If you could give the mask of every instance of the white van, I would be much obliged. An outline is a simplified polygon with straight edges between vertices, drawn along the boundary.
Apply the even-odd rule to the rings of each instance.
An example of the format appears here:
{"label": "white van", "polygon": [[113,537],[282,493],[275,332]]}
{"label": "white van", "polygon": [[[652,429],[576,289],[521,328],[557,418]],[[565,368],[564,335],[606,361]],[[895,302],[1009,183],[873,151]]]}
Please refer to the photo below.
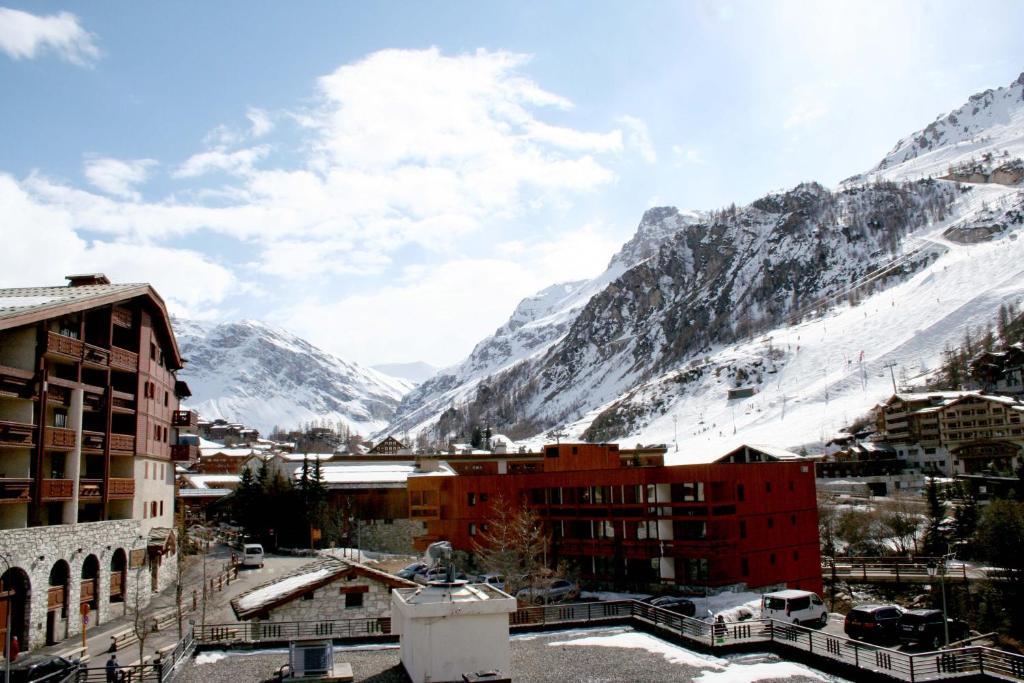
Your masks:
{"label": "white van", "polygon": [[828,612],[820,597],[816,593],[800,590],[784,590],[762,595],[762,617],[799,624],[811,624],[825,626],[828,620]]}
{"label": "white van", "polygon": [[263,567],[264,563],[264,552],[261,544],[245,544],[243,547],[242,566],[252,566]]}

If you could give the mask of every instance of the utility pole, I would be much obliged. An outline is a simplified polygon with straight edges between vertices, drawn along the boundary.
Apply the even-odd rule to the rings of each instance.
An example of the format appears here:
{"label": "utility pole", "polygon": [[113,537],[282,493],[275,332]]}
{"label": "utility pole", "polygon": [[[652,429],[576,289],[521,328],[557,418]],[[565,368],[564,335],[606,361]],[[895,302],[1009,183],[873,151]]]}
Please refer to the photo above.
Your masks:
{"label": "utility pole", "polygon": [[674,431],[674,440],[675,452],[678,452],[678,429],[677,425],[678,419],[676,415],[673,415]]}
{"label": "utility pole", "polygon": [[894,369],[897,364],[893,361],[888,362],[882,367],[889,369],[891,377],[893,389],[894,394],[899,393],[896,385],[894,373]]}

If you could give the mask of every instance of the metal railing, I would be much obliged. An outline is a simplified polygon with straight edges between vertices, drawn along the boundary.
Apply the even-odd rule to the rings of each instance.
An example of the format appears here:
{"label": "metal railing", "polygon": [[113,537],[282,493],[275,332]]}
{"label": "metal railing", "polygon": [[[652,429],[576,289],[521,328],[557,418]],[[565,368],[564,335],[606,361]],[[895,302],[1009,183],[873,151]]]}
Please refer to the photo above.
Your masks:
{"label": "metal railing", "polygon": [[[523,608],[509,615],[509,627],[520,629],[528,627],[589,625],[618,621],[624,621],[700,649],[725,652],[757,642],[785,656],[787,652],[799,651],[823,664],[827,662],[911,683],[982,675],[1024,681],[1024,656],[987,647],[971,646],[928,652],[908,652],[867,643],[804,626],[767,619],[711,623],[637,601],[621,600],[603,602],[569,603]],[[330,639],[342,640],[392,636],[390,618],[365,618],[345,620],[297,622],[240,622],[229,624],[196,625],[193,631],[195,644],[229,646],[307,639]],[[130,680],[159,680],[145,678]]]}
{"label": "metal railing", "polygon": [[[115,673],[115,680],[121,683],[166,683],[174,678],[181,663],[192,656],[197,642],[193,631],[189,630],[179,642],[158,651],[152,660],[125,666],[118,666]],[[106,665],[97,667],[81,667],[64,679],[59,683],[86,683],[107,681]]]}

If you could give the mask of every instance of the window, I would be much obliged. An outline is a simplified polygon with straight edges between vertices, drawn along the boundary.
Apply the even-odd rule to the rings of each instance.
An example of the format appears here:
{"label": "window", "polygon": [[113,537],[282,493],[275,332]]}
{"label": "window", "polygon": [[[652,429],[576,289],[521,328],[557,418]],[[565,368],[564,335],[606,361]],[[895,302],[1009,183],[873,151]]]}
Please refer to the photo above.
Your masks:
{"label": "window", "polygon": [[776,556],[773,552],[770,555],[770,564],[774,566],[776,563]]}
{"label": "window", "polygon": [[150,463],[146,462],[144,468],[144,479],[149,479],[149,464]]}
{"label": "window", "polygon": [[302,594],[302,598],[301,599],[305,601],[309,601],[314,600],[315,596],[315,591],[309,591],[307,592]]}
{"label": "window", "polygon": [[767,493],[771,493],[772,489],[771,482],[766,480],[765,485],[765,492]]}
{"label": "window", "polygon": [[774,524],[774,522],[773,517],[768,517],[767,520],[767,526],[769,529],[773,528]]}
{"label": "window", "polygon": [[350,592],[345,594],[345,608],[361,608],[363,605],[363,592]]}
{"label": "window", "polygon": [[148,504],[144,502],[143,505],[143,518],[146,519],[148,518]]}
{"label": "window", "polygon": [[165,391],[164,398],[164,406],[167,407],[169,406],[169,392]]}
{"label": "window", "polygon": [[481,503],[484,503],[488,501],[488,494],[484,492],[479,493],[479,499]]}
{"label": "window", "polygon": [[793,561],[798,561],[799,559],[799,552],[794,550],[792,553],[792,557]]}
{"label": "window", "polygon": [[739,525],[739,534],[740,538],[746,538],[747,534],[746,520],[740,520]]}
{"label": "window", "polygon": [[152,343],[150,345],[150,359],[152,360],[156,360],[157,356],[156,344]]}
{"label": "window", "polygon": [[469,523],[468,528],[468,534],[471,536],[475,536],[477,533],[477,527],[475,523]]}
{"label": "window", "polygon": [[744,484],[737,484],[736,495],[738,501],[745,501],[744,490]]}
{"label": "window", "polygon": [[161,517],[164,513],[164,505],[163,501],[159,501],[159,514]]}
{"label": "window", "polygon": [[66,411],[60,410],[56,410],[54,413],[54,426],[60,428],[66,428],[67,424],[68,416]]}
{"label": "window", "polygon": [[741,558],[741,576],[749,576],[749,564],[747,558]]}
{"label": "window", "polygon": [[797,520],[795,513],[790,515],[791,526],[796,526]]}
{"label": "window", "polygon": [[793,491],[795,490],[794,482],[791,479],[788,483],[788,490],[792,492]]}
{"label": "window", "polygon": [[475,492],[467,492],[467,502],[468,506],[476,506],[476,496]]}

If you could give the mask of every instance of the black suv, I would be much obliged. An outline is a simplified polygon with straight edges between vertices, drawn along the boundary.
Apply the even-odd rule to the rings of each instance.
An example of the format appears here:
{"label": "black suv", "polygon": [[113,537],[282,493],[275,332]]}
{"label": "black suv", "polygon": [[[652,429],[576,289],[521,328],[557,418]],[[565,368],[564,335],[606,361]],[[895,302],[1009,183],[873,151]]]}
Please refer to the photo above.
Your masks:
{"label": "black suv", "polygon": [[648,604],[689,617],[693,617],[696,611],[696,607],[693,601],[679,596],[663,595],[646,598],[642,601]]}
{"label": "black suv", "polygon": [[[900,619],[898,631],[899,639],[904,644],[919,644],[937,651],[945,643],[945,629],[943,623],[943,614],[941,610],[931,609],[918,609],[905,612]],[[970,633],[966,623],[958,620],[948,619],[949,637],[951,642],[963,639]]]}
{"label": "black suv", "polygon": [[846,615],[844,626],[845,633],[852,638],[867,640],[880,643],[897,641],[898,635],[898,625],[903,612],[901,608],[895,605],[862,605],[854,608]]}

